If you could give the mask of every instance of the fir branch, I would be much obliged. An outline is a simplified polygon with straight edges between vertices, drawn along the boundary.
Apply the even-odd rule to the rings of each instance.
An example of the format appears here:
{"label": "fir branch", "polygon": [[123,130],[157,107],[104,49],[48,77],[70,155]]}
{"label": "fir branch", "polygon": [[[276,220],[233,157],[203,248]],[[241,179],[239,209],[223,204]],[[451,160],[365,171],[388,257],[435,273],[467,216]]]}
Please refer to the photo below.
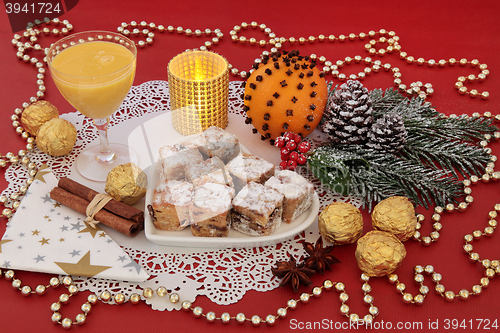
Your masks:
{"label": "fir branch", "polygon": [[441,205],[454,201],[454,198],[460,195],[461,191],[460,183],[446,171],[437,169],[433,170],[422,166],[409,160],[400,159],[396,161],[388,158],[378,158],[380,159],[370,161],[370,169],[366,171],[362,171],[358,169],[353,171],[350,176],[351,186],[354,195],[359,196],[368,190],[373,192],[371,200],[365,200],[364,204],[371,210],[373,202],[378,202],[388,197],[398,195],[407,197],[416,204],[424,206],[426,208],[434,203]]}
{"label": "fir branch", "polygon": [[440,168],[449,170],[459,179],[459,174],[464,177],[468,177],[473,174],[477,175],[484,170],[484,165],[489,161],[489,156],[478,146],[473,146],[477,141],[483,139],[485,134],[499,130],[492,123],[492,119],[476,118],[466,116],[456,117],[445,117],[433,109],[431,104],[418,97],[410,99],[406,98],[391,88],[383,92],[379,89],[373,90],[370,94],[373,104],[374,114],[382,115],[388,112],[396,112],[402,116],[408,136],[404,149],[400,153],[415,161],[434,168]]}
{"label": "fir branch", "polygon": [[484,135],[498,131],[497,127],[492,125],[492,119],[465,116],[455,117],[447,117],[435,110],[431,104],[418,97],[409,99],[393,89],[389,89],[384,92],[379,89],[370,91],[374,118],[379,118],[390,112],[401,115],[407,134],[406,142],[403,149],[394,154],[386,153],[361,145],[337,145],[329,144],[316,148],[313,155],[308,158],[310,170],[324,185],[342,194],[359,196],[371,211],[372,204],[394,195],[406,196],[415,203],[427,207],[432,204],[443,205],[455,201],[461,193],[460,176],[480,175],[490,157],[477,141],[484,140]]}
{"label": "fir branch", "polygon": [[467,116],[455,117],[446,117],[435,110],[431,104],[418,97],[410,99],[403,96],[392,88],[390,88],[383,93],[381,89],[375,89],[370,92],[370,98],[372,99],[373,115],[377,118],[388,112],[394,112],[399,114],[403,117],[405,126],[409,136],[414,135],[423,135],[439,137],[443,138],[447,140],[453,139],[470,141],[476,139],[482,139],[486,133],[492,133],[499,130],[496,126],[492,126],[492,119],[476,118]]}
{"label": "fir branch", "polygon": [[420,162],[428,167],[446,169],[451,171],[456,178],[463,177],[469,177],[472,175],[478,175],[484,170],[484,166],[489,160],[489,155],[482,149],[478,146],[463,142],[458,142],[421,135],[417,137],[409,137],[406,146],[398,153],[412,160],[416,163]]}
{"label": "fir branch", "polygon": [[[460,194],[461,187],[458,181],[446,171],[437,169],[432,169],[421,165],[412,160],[407,160],[403,158],[398,158],[356,145],[348,145],[342,146],[326,145],[316,149],[315,154],[309,160],[310,171],[325,185],[342,194],[351,194],[363,199],[363,206],[368,206],[370,211],[373,203],[395,195],[405,196],[417,204],[427,207],[434,202],[441,205],[450,202]],[[329,164],[324,161],[341,159],[344,155],[349,157],[345,164],[350,167],[348,175],[344,170],[337,169],[339,164]],[[352,161],[364,161],[364,164],[353,164]]]}
{"label": "fir branch", "polygon": [[498,129],[494,126],[492,126],[492,121],[479,118],[470,118],[460,117],[454,118],[430,117],[419,116],[421,117],[407,118],[404,119],[404,123],[409,135],[432,136],[448,140],[462,140],[469,141],[482,139],[486,133],[492,133]]}

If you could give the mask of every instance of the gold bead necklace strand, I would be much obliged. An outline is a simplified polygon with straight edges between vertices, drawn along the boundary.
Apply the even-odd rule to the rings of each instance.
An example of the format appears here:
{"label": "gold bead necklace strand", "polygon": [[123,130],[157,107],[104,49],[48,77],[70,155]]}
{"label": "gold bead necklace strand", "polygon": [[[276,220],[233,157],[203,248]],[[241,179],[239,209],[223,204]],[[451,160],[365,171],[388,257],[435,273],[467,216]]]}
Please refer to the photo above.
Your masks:
{"label": "gold bead necklace strand", "polygon": [[[487,65],[480,62],[476,59],[469,61],[463,57],[459,62],[454,57],[447,60],[442,59],[438,61],[431,59],[415,58],[402,51],[399,42],[399,37],[392,31],[381,30],[364,33],[334,36],[329,34],[328,38],[324,35],[295,38],[277,37],[275,33],[264,24],[244,22],[240,25],[236,25],[229,33],[233,42],[243,44],[258,45],[262,47],[271,46],[270,51],[264,51],[261,56],[277,53],[285,43],[298,44],[321,42],[340,42],[370,39],[364,47],[370,56],[364,57],[357,55],[353,57],[346,57],[333,63],[324,56],[310,55],[310,59],[317,61],[323,66],[322,71],[325,75],[330,74],[341,81],[349,80],[361,80],[372,73],[376,73],[382,70],[393,72],[394,84],[401,93],[405,93],[410,96],[418,96],[424,99],[429,95],[433,94],[434,90],[431,83],[413,82],[407,85],[402,82],[400,69],[380,60],[373,60],[371,56],[383,56],[394,51],[399,52],[400,58],[404,60],[409,64],[427,65],[429,67],[438,67],[453,66],[458,63],[462,66],[469,65],[480,70],[479,75],[470,74],[466,77],[460,75],[455,85],[460,94],[467,94],[473,97],[481,96],[484,100],[490,96],[486,90],[480,93],[475,89],[469,91],[463,82],[472,82],[477,80],[484,81],[489,73]],[[123,22],[116,30],[126,36],[134,35],[138,37],[141,33],[148,38],[138,41],[137,45],[142,48],[153,43],[154,33],[149,31],[156,29],[160,32],[166,32],[184,34],[188,36],[198,36],[216,34],[212,39],[197,49],[206,50],[217,44],[223,35],[219,28],[213,31],[209,29],[203,30],[194,30],[170,26],[166,28],[161,25],[157,26],[153,23],[131,21],[131,23]],[[360,73],[347,75],[339,70],[346,65],[363,63],[368,66]],[[253,37],[237,36],[241,31],[250,28],[255,29],[259,28],[268,38],[259,40]],[[246,79],[254,70],[241,71],[229,63],[230,70],[233,75]],[[376,44],[380,44],[386,48],[375,49]]]}
{"label": "gold bead necklace strand", "polygon": [[8,219],[10,219],[19,207],[22,196],[26,194],[30,185],[34,180],[36,176],[38,168],[35,163],[32,163],[28,157],[27,152],[30,152],[34,147],[34,139],[30,137],[27,140],[26,150],[20,150],[17,155],[9,152],[4,156],[0,154],[0,167],[5,168],[9,163],[15,165],[20,163],[28,169],[28,176],[25,185],[21,185],[17,193],[13,193],[8,196],[4,195],[0,195],[0,203],[4,205],[4,209],[2,211],[2,216]]}
{"label": "gold bead necklace strand", "polygon": [[[285,307],[278,308],[275,314],[270,314],[263,318],[258,315],[247,316],[243,313],[237,313],[234,317],[225,311],[218,317],[214,311],[205,312],[200,306],[193,306],[192,302],[188,301],[181,302],[181,308],[185,311],[191,311],[196,318],[204,317],[209,324],[218,320],[227,325],[233,320],[240,324],[248,322],[255,326],[265,323],[269,326],[273,326],[277,320],[286,318],[289,310],[295,310],[300,303],[307,304],[311,298],[317,298],[323,295],[323,290],[328,291],[334,289],[339,293],[340,309],[340,314],[347,317],[349,321],[360,325],[373,323],[374,318],[379,314],[379,310],[374,304],[374,298],[369,294],[372,289],[369,283],[370,277],[363,273],[360,277],[362,284],[363,300],[369,307],[368,313],[362,319],[355,313],[351,313],[347,303],[349,296],[346,292],[344,283],[325,280],[322,285],[314,287],[310,293],[303,292],[298,299],[292,299],[288,300]],[[43,296],[48,288],[58,288],[61,284],[68,289],[68,293],[63,293],[59,296],[57,301],[51,304],[50,308],[52,312],[51,320],[64,328],[68,329],[75,325],[82,325],[86,322],[87,316],[92,307],[96,305],[99,299],[104,303],[113,303],[119,305],[129,302],[134,305],[153,297],[166,297],[172,304],[180,303],[180,296],[176,293],[169,293],[165,287],[159,287],[155,290],[146,287],[141,295],[134,293],[127,297],[120,293],[113,295],[107,290],[101,292],[99,296],[92,294],[87,297],[87,301],[81,306],[82,312],[76,315],[75,320],[68,318],[63,318],[59,310],[70,301],[71,297],[77,294],[79,290],[70,276],[66,276],[61,279],[52,276],[48,285],[38,285],[34,290],[29,286],[23,285],[21,280],[16,278],[14,270],[8,270],[4,272],[0,268],[0,278],[3,274],[4,278],[11,282],[12,287],[19,290],[23,296],[27,297],[33,294]]]}
{"label": "gold bead necklace strand", "polygon": [[[458,77],[455,87],[461,94],[467,94],[471,97],[481,96],[484,100],[490,97],[487,91],[480,92],[475,89],[469,90],[463,83],[477,81],[484,81],[489,74],[488,66],[476,59],[470,60],[463,58],[458,61],[454,58],[438,60],[419,58],[409,55],[401,49],[399,38],[394,31],[388,31],[384,29],[377,31],[362,32],[358,34],[351,33],[347,35],[332,35],[326,36],[322,34],[318,36],[301,37],[297,38],[293,37],[277,37],[275,33],[264,24],[259,24],[255,22],[249,23],[244,22],[240,25],[236,25],[230,32],[231,40],[236,43],[247,43],[264,47],[269,45],[273,48],[271,52],[282,49],[285,43],[296,44],[314,43],[317,41],[321,43],[327,41],[331,43],[370,39],[364,46],[370,57],[363,57],[358,55],[334,62],[328,61],[325,56],[310,55],[312,59],[317,61],[325,67],[321,68],[325,74],[331,73],[333,77],[343,81],[347,79],[356,80],[361,80],[373,72],[378,72],[382,68],[386,71],[391,71],[394,78],[394,84],[400,92],[410,95],[417,95],[424,98],[434,92],[431,83],[424,84],[419,81],[413,82],[408,86],[402,83],[400,70],[389,63],[382,64],[380,60],[373,61],[371,57],[377,55],[382,57],[387,54],[398,52],[401,59],[409,64],[426,65],[430,67],[437,67],[454,66],[458,64],[463,67],[468,65],[479,70],[479,75],[472,74]],[[364,63],[369,66],[357,74],[347,75],[339,71],[342,67],[354,63]],[[258,40],[237,35],[242,31],[250,28],[255,29],[259,28],[269,38]],[[232,74],[246,77],[246,73],[233,68]],[[382,47],[377,49],[377,44]]]}

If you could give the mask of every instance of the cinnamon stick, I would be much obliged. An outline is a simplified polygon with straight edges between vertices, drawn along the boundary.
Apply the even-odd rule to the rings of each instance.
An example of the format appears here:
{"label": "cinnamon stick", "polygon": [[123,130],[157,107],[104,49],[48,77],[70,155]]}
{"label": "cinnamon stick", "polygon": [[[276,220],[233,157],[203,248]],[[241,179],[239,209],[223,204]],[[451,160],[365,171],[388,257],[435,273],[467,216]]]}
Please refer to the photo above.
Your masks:
{"label": "cinnamon stick", "polygon": [[[133,237],[141,230],[143,229],[143,223],[140,223],[133,220],[129,220],[116,215],[106,210],[102,209],[94,217],[94,219],[107,226],[128,236]],[[50,198],[82,214],[86,215],[86,211],[89,201],[86,200],[76,195],[71,193],[60,187],[54,187],[50,193]]]}
{"label": "cinnamon stick", "polygon": [[[126,219],[129,219],[142,224],[144,223],[144,212],[134,207],[129,206],[125,204],[114,199],[112,199],[104,206],[104,210],[105,209],[113,213]],[[59,181],[58,186],[61,188],[90,202],[99,193],[75,181],[65,177],[61,177]]]}

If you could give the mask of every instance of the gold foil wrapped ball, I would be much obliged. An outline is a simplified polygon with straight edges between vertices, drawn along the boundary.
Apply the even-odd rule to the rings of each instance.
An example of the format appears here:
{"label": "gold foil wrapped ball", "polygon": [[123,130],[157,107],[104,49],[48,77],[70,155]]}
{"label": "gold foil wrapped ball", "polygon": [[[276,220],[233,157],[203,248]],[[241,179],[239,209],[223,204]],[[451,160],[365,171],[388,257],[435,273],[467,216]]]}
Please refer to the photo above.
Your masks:
{"label": "gold foil wrapped ball", "polygon": [[44,100],[40,100],[36,102],[31,104],[27,107],[24,110],[21,117],[21,122],[25,130],[31,134],[31,135],[36,136],[38,132],[40,127],[46,122],[51,119],[59,117],[59,113],[57,108],[49,102]]}
{"label": "gold foil wrapped ball", "polygon": [[75,144],[77,137],[77,132],[75,126],[65,119],[59,118],[54,118],[44,123],[39,129],[36,139],[36,143],[39,149],[43,152],[53,156],[61,156],[69,154]]}
{"label": "gold foil wrapped ball", "polygon": [[318,225],[320,233],[327,241],[340,245],[354,243],[362,235],[363,229],[363,218],[358,208],[357,208],[351,204],[342,202],[335,202],[328,205],[320,214],[318,218]]}
{"label": "gold foil wrapped ball", "polygon": [[376,230],[372,230],[359,239],[357,243],[357,247],[355,253],[358,265],[362,272],[370,276],[378,277],[387,275],[392,273],[399,267],[406,255],[406,250],[402,242],[396,237],[388,232]]}
{"label": "gold foil wrapped ball", "polygon": [[402,243],[412,237],[415,232],[417,224],[417,220],[413,204],[405,197],[397,196],[392,196],[378,203],[375,207],[371,215],[373,228],[379,230],[386,231],[395,235]]}
{"label": "gold foil wrapped ball", "polygon": [[105,185],[105,192],[116,200],[120,201],[126,204],[131,205],[135,203],[145,196],[147,185],[147,176],[140,168],[133,163],[127,163],[115,167],[108,173]]}

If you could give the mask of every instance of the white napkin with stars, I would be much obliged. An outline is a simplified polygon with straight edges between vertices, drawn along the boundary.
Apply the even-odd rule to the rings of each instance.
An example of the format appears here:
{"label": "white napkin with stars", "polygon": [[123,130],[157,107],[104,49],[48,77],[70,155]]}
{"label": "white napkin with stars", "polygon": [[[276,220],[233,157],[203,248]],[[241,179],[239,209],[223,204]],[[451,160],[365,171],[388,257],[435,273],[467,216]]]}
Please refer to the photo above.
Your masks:
{"label": "white napkin with stars", "polygon": [[135,282],[145,281],[149,276],[110,236],[97,225],[95,229],[85,222],[85,216],[71,209],[56,202],[49,197],[49,192],[59,183],[47,166],[40,169],[35,180],[24,197],[19,208],[7,225],[6,231],[0,242],[0,267],[8,269],[32,271],[65,275],[80,276]]}

